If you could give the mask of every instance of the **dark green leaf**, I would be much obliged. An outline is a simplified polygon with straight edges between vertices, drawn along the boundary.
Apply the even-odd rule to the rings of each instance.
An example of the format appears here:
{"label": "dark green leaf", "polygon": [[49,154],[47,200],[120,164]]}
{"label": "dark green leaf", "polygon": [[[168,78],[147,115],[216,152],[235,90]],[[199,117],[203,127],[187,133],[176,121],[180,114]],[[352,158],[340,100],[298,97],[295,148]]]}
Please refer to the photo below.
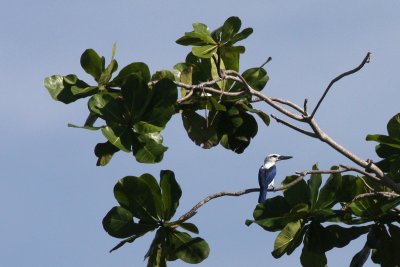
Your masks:
{"label": "dark green leaf", "polygon": [[[328,208],[333,206],[333,205],[337,203],[338,199],[337,198],[337,194],[340,190],[342,181],[342,177],[340,173],[334,173],[336,174],[331,174],[324,186],[320,190],[317,202],[315,205],[316,210],[317,209]],[[338,167],[333,167],[330,169],[334,170],[339,168]]]}
{"label": "dark green leaf", "polygon": [[300,259],[301,263],[303,267],[323,267],[327,266],[327,259],[325,253],[321,236],[323,229],[321,225],[312,223],[308,229],[305,235],[304,241],[304,245]]}
{"label": "dark green leaf", "polygon": [[219,143],[226,148],[231,150],[238,154],[243,153],[250,143],[252,138],[254,138],[258,131],[258,125],[256,121],[253,116],[245,112],[239,112],[236,108],[232,107],[228,112],[222,114],[218,129],[219,134],[222,134],[222,137]]}
{"label": "dark green leaf", "polygon": [[241,26],[241,20],[237,17],[232,16],[227,19],[221,27],[212,32],[211,36],[212,34],[213,39],[220,43],[224,43],[230,41],[234,34],[236,34],[239,30]]}
{"label": "dark green leaf", "polygon": [[169,236],[169,247],[171,250],[169,251],[170,257],[174,258],[175,257],[180,259],[187,263],[196,264],[201,262],[208,257],[210,249],[206,241],[200,237],[192,238],[189,234],[177,231],[172,231]]}
{"label": "dark green leaf", "polygon": [[166,260],[166,252],[167,254],[166,242],[167,234],[164,228],[159,228],[156,233],[155,238],[154,238],[148,251],[145,256],[145,259],[148,258],[148,262],[147,267],[167,267]]}
{"label": "dark green leaf", "polygon": [[374,220],[382,216],[387,215],[387,212],[395,207],[400,204],[400,198],[396,198],[389,200],[381,196],[371,197],[367,197],[359,199],[353,202],[348,206],[353,213],[357,216],[365,218],[374,219]]}
{"label": "dark green leaf", "polygon": [[252,108],[250,105],[246,105],[246,104],[242,102],[241,104],[240,102],[240,106],[244,109],[249,112],[254,113],[258,115],[260,119],[262,119],[265,124],[265,125],[269,126],[270,122],[270,118],[267,114],[260,110]]}
{"label": "dark green leaf", "polygon": [[95,147],[94,152],[95,154],[98,158],[96,165],[99,166],[104,166],[109,163],[114,153],[118,152],[119,150],[118,148],[113,145],[108,141],[104,143],[98,143]]}
{"label": "dark green leaf", "polygon": [[254,32],[252,28],[246,28],[241,31],[241,32],[237,34],[232,37],[229,43],[232,44],[236,43],[237,42],[245,39]]}
{"label": "dark green leaf", "polygon": [[363,267],[365,263],[368,259],[371,252],[371,249],[367,246],[365,245],[359,252],[355,254],[355,255],[352,259],[351,264],[350,262],[350,267]]}
{"label": "dark green leaf", "polygon": [[[162,79],[165,78],[169,79],[173,81],[175,80],[175,77],[173,73],[168,70],[162,70],[154,73],[151,78],[152,81],[157,81]],[[179,79],[178,80],[179,82]]]}
{"label": "dark green leaf", "polygon": [[[309,204],[310,198],[310,190],[307,184],[304,180],[300,180],[302,181],[298,182],[292,186],[291,186],[285,190],[284,191],[284,196],[287,202],[292,206],[294,206],[301,203],[308,204]],[[288,176],[283,180],[282,184],[283,186],[292,182],[298,178],[297,174],[292,176]]]}
{"label": "dark green leaf", "polygon": [[102,73],[99,80],[99,85],[100,85],[102,89],[106,89],[106,86],[111,79],[112,75],[118,68],[118,64],[116,60],[114,59],[112,59],[110,63],[107,67]]}
{"label": "dark green leaf", "polygon": [[[264,68],[256,67],[257,68],[252,68],[245,71],[242,75],[243,77],[252,88],[258,91],[260,91],[264,88],[267,83],[269,79],[269,75],[268,77],[266,70]],[[235,83],[231,91],[241,91],[242,85],[241,83]]]}
{"label": "dark green leaf", "polygon": [[80,62],[83,69],[89,74],[98,82],[102,73],[105,68],[104,64],[104,60],[97,54],[95,50],[91,49],[88,49],[84,51],[84,52],[81,56]]}
{"label": "dark green leaf", "polygon": [[151,91],[151,99],[148,104],[146,110],[143,114],[140,120],[156,126],[164,128],[167,123],[175,112],[175,106],[177,98],[177,88],[173,81],[169,79],[165,78],[160,80],[156,83]]}
{"label": "dark green leaf", "polygon": [[169,170],[162,170],[160,174],[161,179],[160,180],[160,186],[162,190],[162,199],[164,210],[163,219],[167,221],[171,219],[175,213],[177,208],[179,205],[179,200],[182,194],[182,190],[176,180],[173,172]]}
{"label": "dark green leaf", "polygon": [[127,209],[132,212],[133,216],[143,220],[152,222],[157,224],[157,213],[155,204],[153,198],[152,192],[150,188],[147,183],[137,177],[131,176],[126,176],[118,181],[114,188],[114,194],[116,199],[122,207]]}
{"label": "dark green leaf", "polygon": [[198,234],[199,234],[199,230],[196,225],[195,225],[191,223],[180,223],[179,226],[184,229],[193,233]]}
{"label": "dark green leaf", "polygon": [[140,237],[141,236],[132,236],[128,238],[123,240],[114,247],[109,251],[110,253],[120,248],[127,243],[133,243],[136,239]]}
{"label": "dark green leaf", "polygon": [[120,94],[116,93],[101,92],[94,95],[89,99],[88,103],[88,107],[91,112],[102,118],[108,122],[119,123],[125,123],[124,115],[124,111],[121,98],[120,99]]}
{"label": "dark green leaf", "polygon": [[143,82],[147,84],[150,80],[150,71],[148,67],[145,63],[139,62],[134,62],[124,67],[118,74],[110,83],[110,86],[122,87],[129,76],[135,75],[141,78]]}
{"label": "dark green leaf", "polygon": [[378,229],[374,232],[378,241],[376,249],[374,249],[371,258],[373,262],[379,264],[384,267],[400,266],[400,256],[399,252],[400,248],[400,229],[396,226],[390,224],[389,229],[390,236],[384,226],[381,226],[379,230]]}
{"label": "dark green leaf", "polygon": [[[320,174],[312,174],[310,178],[307,183],[309,187],[310,193],[310,197],[311,208],[312,210],[317,201],[318,196],[319,188],[322,182],[322,175]],[[316,164],[311,168],[314,170],[318,170],[318,168]]]}
{"label": "dark green leaf", "polygon": [[329,225],[324,229],[323,234],[319,237],[325,241],[323,246],[325,251],[328,251],[335,247],[340,248],[347,246],[352,240],[356,239],[362,235],[368,233],[371,227],[367,226],[355,227],[345,228],[338,225]]}
{"label": "dark green leaf", "polygon": [[189,110],[182,112],[182,116],[183,124],[185,128],[190,139],[197,145],[203,148],[207,149],[217,145],[219,141],[215,127],[208,122],[205,118],[193,111]]}
{"label": "dark green leaf", "polygon": [[127,77],[126,77],[124,82],[121,88],[121,92],[124,100],[124,105],[128,113],[129,118],[133,122],[140,120],[147,107],[151,97],[151,92],[146,82],[142,78],[135,74],[133,74]]}
{"label": "dark green leaf", "polygon": [[400,113],[398,114],[397,114],[390,119],[387,125],[387,130],[390,137],[400,139]]}
{"label": "dark green leaf", "polygon": [[147,225],[135,223],[133,219],[133,214],[128,210],[122,207],[117,206],[111,209],[104,218],[102,223],[105,230],[108,234],[114,237],[119,238],[126,238],[134,235],[136,236],[140,236],[153,229],[158,225]]}
{"label": "dark green leaf", "polygon": [[151,193],[152,193],[153,201],[155,205],[157,213],[159,219],[163,219],[163,210],[164,210],[162,201],[161,196],[161,189],[156,179],[150,174],[147,173],[140,176],[139,179],[146,183],[150,189]]}

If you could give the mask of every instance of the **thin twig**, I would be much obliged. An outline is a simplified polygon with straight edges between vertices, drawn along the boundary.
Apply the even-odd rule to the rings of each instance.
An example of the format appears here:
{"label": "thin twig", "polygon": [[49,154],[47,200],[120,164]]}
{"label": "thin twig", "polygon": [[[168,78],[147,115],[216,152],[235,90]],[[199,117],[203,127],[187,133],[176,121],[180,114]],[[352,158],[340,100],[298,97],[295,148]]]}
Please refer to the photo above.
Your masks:
{"label": "thin twig", "polygon": [[371,53],[369,51],[359,66],[349,71],[343,73],[338,76],[332,80],[326,89],[310,116],[309,118],[312,119],[317,111],[322,102],[330,89],[333,85],[335,83],[341,79],[349,75],[353,74],[362,69],[365,64],[370,62]]}
{"label": "thin twig", "polygon": [[302,129],[294,125],[279,118],[272,114],[271,117],[277,121],[277,123],[281,123],[288,127],[305,135],[315,138],[317,138],[317,135],[313,133]]}

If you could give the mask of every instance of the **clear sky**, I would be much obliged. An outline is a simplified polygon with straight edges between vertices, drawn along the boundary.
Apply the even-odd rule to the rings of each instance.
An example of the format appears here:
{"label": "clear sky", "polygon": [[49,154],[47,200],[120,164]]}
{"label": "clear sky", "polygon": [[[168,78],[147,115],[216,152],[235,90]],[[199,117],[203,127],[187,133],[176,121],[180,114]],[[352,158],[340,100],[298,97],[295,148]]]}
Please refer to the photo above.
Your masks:
{"label": "clear sky", "polygon": [[[121,67],[133,61],[145,61],[152,71],[171,68],[175,63],[183,61],[189,50],[176,44],[175,40],[191,28],[192,22],[204,22],[214,29],[232,14],[240,17],[244,27],[254,27],[254,32],[244,44],[248,49],[242,57],[242,70],[259,65],[270,55],[273,59],[266,67],[271,79],[264,94],[288,99],[300,104],[308,97],[310,106],[314,105],[329,81],[337,75],[358,65],[368,52],[372,52],[372,60],[362,71],[336,84],[317,114],[317,119],[324,130],[339,142],[362,157],[375,159],[374,144],[364,141],[367,133],[385,133],[387,120],[399,111],[400,1],[278,1],[269,0],[227,1],[138,1],[130,0],[108,1],[14,0],[1,3],[0,12],[0,71],[2,96],[0,100],[1,135],[0,142],[0,205],[2,213],[0,221],[0,266],[58,267],[67,266],[144,266],[143,257],[150,243],[150,238],[143,238],[112,253],[107,252],[119,241],[107,235],[101,225],[102,217],[116,204],[112,191],[117,180],[127,175],[139,175],[147,171],[158,177],[160,169],[173,169],[184,191],[177,215],[184,213],[205,196],[218,191],[234,191],[257,186],[258,169],[267,154],[276,153],[295,156],[292,160],[284,162],[278,167],[278,180],[297,171],[309,169],[317,161],[322,168],[349,162],[322,143],[300,135],[274,122],[268,128],[260,127],[258,135],[243,155],[237,155],[221,148],[202,150],[188,139],[179,116],[175,116],[163,134],[165,143],[169,148],[161,164],[139,165],[130,154],[118,153],[107,167],[96,167],[93,147],[104,139],[100,133],[68,128],[67,123],[83,124],[87,113],[85,100],[68,106],[52,100],[43,85],[43,79],[48,75],[76,73],[80,78],[92,83],[79,64],[80,55],[86,48],[93,48],[109,60],[113,43],[118,43],[117,59]],[[256,193],[237,198],[224,198],[213,201],[202,208],[192,221],[200,227],[200,236],[208,240],[212,253],[200,266],[299,266],[299,249],[292,256],[274,260],[270,253],[277,233],[266,232],[257,226],[245,227],[244,221],[251,216],[258,199]],[[346,266],[365,241],[364,237],[360,241],[328,253],[329,266]],[[259,105],[266,113],[275,113],[269,106]],[[176,261],[169,266],[185,266],[182,262]]]}

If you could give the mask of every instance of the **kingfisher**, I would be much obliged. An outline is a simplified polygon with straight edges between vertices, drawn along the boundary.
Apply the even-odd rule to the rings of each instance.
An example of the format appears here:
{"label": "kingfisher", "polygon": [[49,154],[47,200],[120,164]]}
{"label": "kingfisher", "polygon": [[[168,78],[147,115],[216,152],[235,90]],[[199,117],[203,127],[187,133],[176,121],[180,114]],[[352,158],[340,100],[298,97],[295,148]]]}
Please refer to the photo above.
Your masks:
{"label": "kingfisher", "polygon": [[274,188],[274,178],[276,174],[276,167],[275,165],[277,161],[290,159],[293,156],[285,156],[277,154],[270,154],[265,158],[264,163],[259,169],[258,178],[260,189],[260,195],[259,193],[258,203],[262,203],[266,201],[266,197],[268,189],[270,188]]}

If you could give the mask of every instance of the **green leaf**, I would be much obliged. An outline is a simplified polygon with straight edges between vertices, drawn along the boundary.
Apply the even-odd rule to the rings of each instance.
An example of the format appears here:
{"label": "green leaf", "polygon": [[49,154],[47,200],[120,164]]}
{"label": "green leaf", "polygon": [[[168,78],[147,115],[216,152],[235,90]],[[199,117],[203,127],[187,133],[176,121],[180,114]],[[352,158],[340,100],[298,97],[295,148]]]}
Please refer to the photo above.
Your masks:
{"label": "green leaf", "polygon": [[253,116],[245,112],[237,110],[234,106],[226,112],[222,114],[221,119],[219,122],[218,132],[222,137],[219,143],[226,148],[231,150],[238,154],[243,153],[250,143],[252,138],[254,138],[258,131],[258,125],[256,121]]}
{"label": "green leaf", "polygon": [[387,130],[390,137],[400,139],[400,113],[398,113],[390,119],[387,125]]}
{"label": "green leaf", "polygon": [[[322,182],[322,175],[320,174],[312,174],[310,178],[307,183],[310,191],[310,198],[311,210],[314,207],[317,201],[318,196],[319,188]],[[318,168],[316,164],[311,168],[314,170],[318,170]]]}
{"label": "green leaf", "polygon": [[177,208],[179,205],[179,200],[182,194],[182,190],[176,180],[173,172],[169,170],[162,170],[160,174],[161,179],[160,180],[160,184],[162,191],[162,199],[164,210],[163,219],[167,221],[171,219],[175,213]]}
{"label": "green leaf", "polygon": [[195,46],[200,46],[210,44],[215,44],[215,42],[210,33],[208,29],[207,25],[200,23],[194,23],[193,26],[194,31],[190,32],[186,32],[185,35],[177,40],[176,43],[186,46],[190,45]]}
{"label": "green leaf", "polygon": [[377,135],[367,135],[366,140],[369,141],[375,141],[379,143],[387,145],[395,148],[400,149],[400,140],[398,137],[394,138],[389,136],[376,134]]}
{"label": "green leaf", "polygon": [[167,267],[166,260],[166,249],[167,251],[166,244],[166,239],[167,235],[165,229],[163,228],[159,228],[156,233],[155,238],[154,238],[148,251],[145,256],[145,259],[148,258],[148,262],[147,267]]}
{"label": "green leaf", "polygon": [[400,249],[400,230],[396,225],[390,224],[388,228],[390,236],[384,226],[381,226],[379,230],[374,231],[378,241],[378,245],[373,251],[371,258],[373,262],[379,264],[384,267],[400,266],[400,254],[398,253]]}
{"label": "green leaf", "polygon": [[232,37],[229,43],[232,44],[233,44],[240,41],[245,39],[254,32],[252,28],[246,28],[241,31],[241,32],[237,34]]}
{"label": "green leaf", "polygon": [[[310,203],[310,190],[307,184],[304,180],[301,180],[301,181],[290,187],[285,190],[284,191],[284,196],[287,202],[292,206],[294,206],[301,203],[308,204]],[[297,174],[292,176],[288,176],[283,180],[282,184],[283,186],[288,184],[299,178],[298,177]]]}
{"label": "green leaf", "polygon": [[118,181],[114,188],[114,195],[119,204],[123,207],[127,209],[132,213],[134,217],[157,224],[158,223],[157,218],[156,203],[154,203],[153,197],[151,189],[146,182],[139,178],[134,176],[126,176]]}
{"label": "green leaf", "polygon": [[321,253],[315,252],[304,246],[302,250],[302,253],[300,257],[300,260],[303,267],[326,267],[327,265],[327,259],[325,253]]}
{"label": "green leaf", "polygon": [[168,148],[162,145],[162,136],[158,133],[150,133],[146,134],[134,134],[132,141],[132,150],[135,157],[138,162],[143,163],[153,163],[160,162],[163,158],[164,153]]}
{"label": "green leaf", "polygon": [[207,120],[203,117],[195,112],[190,110],[186,110],[182,112],[182,118],[184,127],[190,139],[197,145],[203,148],[207,149],[216,146],[219,142],[218,135],[217,137],[217,132],[214,126],[209,124]]}
{"label": "green leaf", "polygon": [[66,76],[56,75],[51,76],[45,78],[44,83],[45,88],[47,89],[53,99],[67,104],[71,103],[81,98],[85,98],[86,97],[94,94],[98,92],[98,87],[90,86],[83,81],[78,79],[76,76],[71,74]]}
{"label": "green leaf", "polygon": [[242,102],[240,105],[243,109],[249,112],[257,114],[261,120],[265,123],[265,125],[269,126],[270,122],[270,118],[267,114],[260,110],[252,108],[251,105],[248,105]]}
{"label": "green leaf", "polygon": [[141,62],[134,62],[124,67],[118,74],[109,84],[110,86],[121,87],[123,86],[127,78],[133,75],[137,76],[141,78],[143,82],[147,84],[150,80],[150,71],[148,67],[145,63]]}
{"label": "green leaf", "polygon": [[138,178],[147,184],[152,194],[153,201],[155,205],[156,211],[159,219],[163,219],[163,211],[164,209],[161,197],[161,189],[157,181],[151,174],[146,173],[138,177]]}
{"label": "green leaf", "polygon": [[103,59],[97,54],[95,50],[92,49],[88,49],[84,51],[84,52],[81,56],[80,62],[83,69],[89,74],[98,82],[102,73],[105,68],[104,63],[104,59]]}
{"label": "green leaf", "polygon": [[126,109],[128,113],[128,116],[132,122],[136,122],[136,121],[140,120],[147,107],[151,97],[151,92],[146,82],[139,76],[134,73],[126,78],[121,88],[121,92],[124,100],[123,102]]}
{"label": "green leaf", "polygon": [[[251,68],[243,72],[242,76],[252,88],[258,91],[260,91],[264,88],[268,81],[269,79],[269,75],[268,77],[266,70],[263,68],[258,67],[254,68]],[[231,91],[241,91],[242,85],[241,83],[235,83]]]}
{"label": "green leaf", "polygon": [[175,80],[175,76],[174,75],[171,71],[167,70],[162,70],[154,73],[151,78],[151,81],[157,81],[162,79],[165,78],[169,79],[173,81]]}
{"label": "green leaf", "polygon": [[353,213],[357,216],[361,217],[375,220],[380,217],[386,215],[392,209],[400,204],[400,198],[387,199],[383,197],[379,196],[373,197],[367,197],[359,199],[353,202],[348,206]]}
{"label": "green leaf", "polygon": [[234,34],[236,34],[239,30],[241,26],[241,20],[237,17],[232,16],[227,19],[221,27],[212,32],[212,36],[214,40],[218,41],[220,43],[224,43],[230,41]]}
{"label": "green leaf", "polygon": [[110,253],[120,248],[127,243],[133,243],[136,239],[140,237],[141,236],[132,236],[128,238],[123,240],[120,242],[109,251]]}
{"label": "green leaf", "polygon": [[289,249],[292,251],[294,251],[293,247],[296,247],[301,243],[303,235],[304,235],[304,231],[301,231],[303,225],[301,220],[296,221],[288,223],[285,227],[279,234],[276,239],[274,245],[274,250],[272,254],[275,258],[279,258],[286,253]]}
{"label": "green leaf", "polygon": [[276,197],[267,199],[267,201],[261,204],[257,205],[253,213],[254,221],[247,220],[245,225],[249,225],[254,222],[260,226],[264,229],[268,231],[276,231],[281,230],[290,222],[296,221],[307,217],[308,211],[308,206],[305,204],[300,204],[292,208],[282,196],[278,196]]}
{"label": "green leaf", "polygon": [[192,238],[189,234],[181,232],[175,230],[175,231],[171,232],[169,236],[169,247],[171,250],[169,251],[170,257],[175,258],[175,257],[180,259],[187,263],[196,264],[201,262],[208,257],[210,249],[206,241],[200,237]]}
{"label": "green leaf", "polygon": [[124,126],[117,126],[109,127],[111,126],[107,126],[102,129],[103,136],[104,135],[111,144],[121,150],[126,152],[130,152],[132,149],[132,140],[133,132],[131,128]]}
{"label": "green leaf", "polygon": [[365,245],[358,253],[356,253],[352,259],[352,260],[349,267],[362,267],[368,259],[371,253],[371,248]]}
{"label": "green leaf", "polygon": [[206,45],[198,47],[193,47],[192,49],[192,53],[196,56],[202,58],[210,58],[217,53],[218,46],[213,44],[214,45]]}
{"label": "green leaf", "polygon": [[156,126],[164,128],[167,123],[175,112],[175,106],[177,98],[177,88],[173,81],[169,79],[165,78],[158,81],[154,86],[151,91],[151,98],[147,106],[146,110],[141,117],[140,120]]}
{"label": "green leaf", "polygon": [[[341,187],[342,179],[342,177],[340,173],[334,173],[336,174],[331,174],[324,186],[320,190],[317,202],[315,205],[315,209],[320,209],[332,207],[333,205],[337,203],[338,200],[336,196],[339,191]],[[335,166],[330,169],[335,170],[339,168]]]}
{"label": "green leaf", "polygon": [[[221,48],[220,47],[220,52],[222,60],[225,66],[225,69],[239,71],[239,67],[240,55],[241,54],[245,52],[245,48],[242,46],[225,46]],[[227,88],[229,88],[233,82],[229,81]]]}
{"label": "green leaf", "polygon": [[370,226],[353,227],[347,228],[342,227],[338,225],[330,225],[324,228],[323,234],[319,237],[324,241],[324,247],[323,245],[325,251],[329,251],[335,247],[340,248],[347,246],[351,241],[356,239],[362,235],[368,233],[370,229]]}
{"label": "green leaf", "polygon": [[95,154],[98,158],[96,165],[99,166],[104,166],[109,163],[114,153],[118,152],[120,149],[113,145],[108,141],[104,143],[98,143],[95,147],[94,152]]}
{"label": "green leaf", "polygon": [[184,229],[193,233],[198,234],[199,234],[199,230],[196,225],[195,225],[191,223],[186,223],[187,222],[183,223],[180,223],[179,226]]}
{"label": "green leaf", "polygon": [[124,115],[124,111],[122,101],[119,97],[121,95],[118,93],[114,93],[102,92],[94,95],[89,99],[88,103],[88,107],[91,112],[102,118],[108,122],[117,123],[121,123],[121,124],[125,123]]}
{"label": "green leaf", "polygon": [[327,266],[327,260],[323,246],[323,241],[321,238],[321,232],[323,229],[321,225],[312,223],[308,229],[305,235],[304,241],[304,245],[300,259],[301,263],[303,267],[323,267]]}
{"label": "green leaf", "polygon": [[140,236],[154,229],[158,225],[141,224],[135,223],[133,219],[133,214],[128,210],[122,207],[113,207],[107,214],[104,218],[102,223],[105,230],[108,234],[114,237],[119,238],[126,238],[134,235],[136,236]]}

